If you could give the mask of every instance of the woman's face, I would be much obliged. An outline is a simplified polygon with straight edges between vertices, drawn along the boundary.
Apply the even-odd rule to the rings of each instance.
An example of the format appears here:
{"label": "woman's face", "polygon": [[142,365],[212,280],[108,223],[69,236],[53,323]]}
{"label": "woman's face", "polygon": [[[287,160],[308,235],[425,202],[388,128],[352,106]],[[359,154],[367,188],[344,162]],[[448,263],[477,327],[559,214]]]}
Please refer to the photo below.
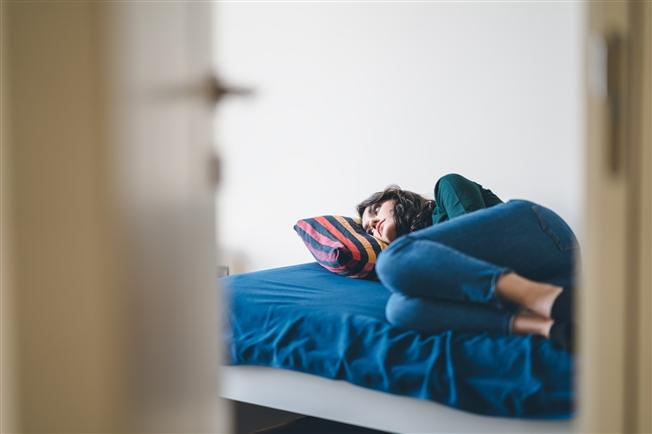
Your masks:
{"label": "woman's face", "polygon": [[396,225],[394,217],[394,209],[396,202],[395,200],[388,200],[382,203],[378,203],[368,206],[364,211],[362,217],[362,226],[367,233],[388,243],[392,242],[396,237]]}

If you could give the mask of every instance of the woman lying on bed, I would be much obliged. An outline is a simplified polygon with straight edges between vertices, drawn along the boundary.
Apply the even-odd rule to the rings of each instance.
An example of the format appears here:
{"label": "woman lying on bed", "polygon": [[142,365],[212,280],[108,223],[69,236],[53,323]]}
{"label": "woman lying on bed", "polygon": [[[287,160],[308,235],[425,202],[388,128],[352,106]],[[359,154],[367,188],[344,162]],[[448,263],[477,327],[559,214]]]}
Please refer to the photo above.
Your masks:
{"label": "woman lying on bed", "polygon": [[386,307],[387,319],[394,325],[434,333],[446,330],[506,334],[539,334],[551,339],[555,345],[568,350],[572,350],[572,297],[575,263],[579,251],[576,238],[569,226],[554,211],[526,200],[512,200],[504,203],[488,189],[459,175],[453,174],[441,178],[435,183],[435,201],[393,186],[374,194],[356,207],[367,233],[392,244],[380,254],[375,270],[381,282],[393,292]]}

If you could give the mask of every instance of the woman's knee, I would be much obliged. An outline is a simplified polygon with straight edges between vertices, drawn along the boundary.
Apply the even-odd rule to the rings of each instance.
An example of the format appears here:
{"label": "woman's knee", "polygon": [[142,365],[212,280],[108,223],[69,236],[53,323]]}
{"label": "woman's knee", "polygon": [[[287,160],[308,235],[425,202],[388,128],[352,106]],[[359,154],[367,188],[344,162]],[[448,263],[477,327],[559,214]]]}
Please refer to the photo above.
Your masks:
{"label": "woman's knee", "polygon": [[403,238],[393,243],[379,255],[378,260],[375,267],[376,273],[379,279],[386,287],[394,292],[401,292],[401,288],[405,286],[406,279],[410,273],[408,265],[406,261],[405,249],[409,249],[410,246],[414,241],[408,238]]}
{"label": "woman's knee", "polygon": [[387,302],[385,310],[385,315],[388,322],[392,325],[398,327],[409,327],[410,310],[411,306],[410,299],[401,294],[394,293],[390,297]]}

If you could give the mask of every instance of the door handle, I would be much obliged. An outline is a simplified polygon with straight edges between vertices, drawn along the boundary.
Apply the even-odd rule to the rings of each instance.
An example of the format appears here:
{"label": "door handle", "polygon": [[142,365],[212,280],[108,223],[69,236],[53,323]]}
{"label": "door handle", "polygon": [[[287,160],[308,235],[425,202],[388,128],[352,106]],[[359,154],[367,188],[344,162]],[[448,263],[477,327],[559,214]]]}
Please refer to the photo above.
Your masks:
{"label": "door handle", "polygon": [[170,84],[166,86],[157,88],[152,94],[153,98],[159,101],[171,102],[192,99],[198,99],[210,106],[215,106],[221,102],[226,98],[235,97],[248,97],[252,96],[256,93],[252,88],[235,85],[227,84],[216,74],[209,74],[194,82],[183,84]]}
{"label": "door handle", "polygon": [[207,88],[207,96],[210,102],[216,105],[225,98],[230,97],[248,97],[254,95],[254,90],[250,88],[234,85],[225,84],[215,73],[208,78],[206,86]]}

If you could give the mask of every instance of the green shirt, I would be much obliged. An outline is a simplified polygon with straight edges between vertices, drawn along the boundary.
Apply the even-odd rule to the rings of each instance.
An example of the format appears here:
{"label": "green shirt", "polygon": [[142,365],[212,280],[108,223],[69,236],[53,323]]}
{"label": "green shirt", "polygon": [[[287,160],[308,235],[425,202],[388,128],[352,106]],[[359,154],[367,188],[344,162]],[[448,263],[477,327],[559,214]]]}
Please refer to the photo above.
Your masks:
{"label": "green shirt", "polygon": [[434,194],[436,205],[433,210],[432,217],[433,224],[437,224],[474,211],[503,203],[491,190],[486,189],[481,185],[470,180],[458,174],[449,174],[439,178],[434,189]]}

